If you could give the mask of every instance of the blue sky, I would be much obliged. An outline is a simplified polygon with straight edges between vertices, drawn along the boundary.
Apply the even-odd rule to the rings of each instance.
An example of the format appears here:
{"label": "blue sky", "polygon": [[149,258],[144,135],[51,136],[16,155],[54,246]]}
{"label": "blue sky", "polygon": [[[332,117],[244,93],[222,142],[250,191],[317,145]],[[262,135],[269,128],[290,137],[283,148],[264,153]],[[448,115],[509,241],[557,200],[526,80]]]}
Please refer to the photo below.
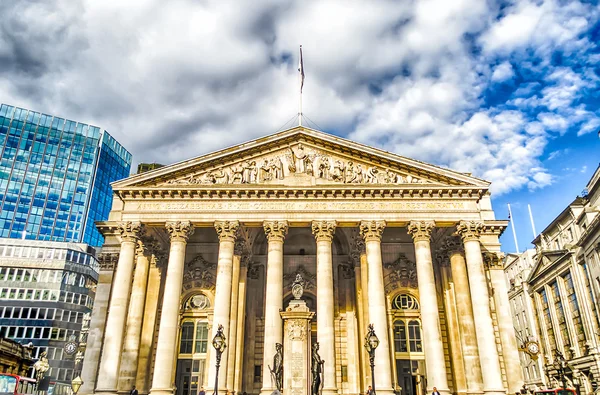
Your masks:
{"label": "blue sky", "polygon": [[[0,101],[104,127],[134,154],[134,161],[172,163],[276,132],[297,110],[297,47],[303,44],[306,79],[304,87],[304,112],[319,129],[403,155],[475,175],[492,182],[493,200],[498,218],[507,218],[506,203],[512,204],[521,250],[532,240],[526,204],[531,204],[539,232],[581,191],[600,161],[598,131],[600,127],[600,7],[597,1],[571,0],[422,0],[418,1],[368,0],[281,1],[277,0],[200,1],[194,0],[140,0],[132,3],[119,0],[32,0],[0,3]],[[510,228],[503,237],[505,251],[514,250]]]}

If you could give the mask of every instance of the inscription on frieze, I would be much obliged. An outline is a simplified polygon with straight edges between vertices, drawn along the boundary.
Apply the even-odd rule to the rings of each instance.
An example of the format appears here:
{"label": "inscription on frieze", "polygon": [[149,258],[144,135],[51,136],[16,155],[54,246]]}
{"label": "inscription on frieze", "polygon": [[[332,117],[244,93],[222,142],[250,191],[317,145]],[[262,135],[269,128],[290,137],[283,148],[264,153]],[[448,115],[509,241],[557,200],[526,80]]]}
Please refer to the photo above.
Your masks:
{"label": "inscription on frieze", "polygon": [[422,201],[403,202],[369,201],[365,202],[351,201],[276,201],[266,201],[196,202],[126,202],[125,211],[188,211],[201,212],[228,211],[247,211],[251,212],[260,211],[315,211],[320,212],[337,211],[446,211],[477,209],[464,202]]}

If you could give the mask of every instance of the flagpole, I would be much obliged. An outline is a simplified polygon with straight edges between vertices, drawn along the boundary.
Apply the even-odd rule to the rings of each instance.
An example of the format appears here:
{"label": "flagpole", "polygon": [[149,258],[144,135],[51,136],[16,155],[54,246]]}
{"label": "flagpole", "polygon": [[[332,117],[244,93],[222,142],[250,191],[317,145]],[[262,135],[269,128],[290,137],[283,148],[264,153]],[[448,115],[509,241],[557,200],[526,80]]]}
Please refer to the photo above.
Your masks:
{"label": "flagpole", "polygon": [[302,127],[302,93],[304,78],[303,62],[302,53],[302,45],[300,45],[299,54],[299,65],[298,69],[299,75],[298,73],[299,85],[299,99],[298,120],[298,125]]}
{"label": "flagpole", "polygon": [[513,218],[511,209],[510,204],[508,204],[509,218],[511,225],[513,233],[515,246],[516,253],[518,254],[520,253],[518,244],[517,237],[514,224],[514,220]]}

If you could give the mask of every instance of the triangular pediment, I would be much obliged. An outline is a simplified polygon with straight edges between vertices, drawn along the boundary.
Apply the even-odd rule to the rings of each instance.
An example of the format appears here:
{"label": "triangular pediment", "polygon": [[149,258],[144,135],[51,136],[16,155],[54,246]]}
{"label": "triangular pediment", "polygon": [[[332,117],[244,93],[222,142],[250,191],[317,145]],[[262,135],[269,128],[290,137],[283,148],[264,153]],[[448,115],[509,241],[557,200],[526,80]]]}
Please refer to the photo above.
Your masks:
{"label": "triangular pediment", "polygon": [[489,183],[466,174],[428,164],[357,143],[302,126],[291,129],[229,148],[130,177],[112,184],[115,191],[133,188],[159,188],[239,185],[240,186],[256,184],[279,186],[302,187],[332,185],[419,185],[423,188],[429,186],[451,186],[487,189]]}
{"label": "triangular pediment", "polygon": [[528,281],[531,281],[540,276],[550,269],[563,262],[565,258],[571,255],[570,251],[564,250],[547,250],[539,253],[534,266],[529,277]]}

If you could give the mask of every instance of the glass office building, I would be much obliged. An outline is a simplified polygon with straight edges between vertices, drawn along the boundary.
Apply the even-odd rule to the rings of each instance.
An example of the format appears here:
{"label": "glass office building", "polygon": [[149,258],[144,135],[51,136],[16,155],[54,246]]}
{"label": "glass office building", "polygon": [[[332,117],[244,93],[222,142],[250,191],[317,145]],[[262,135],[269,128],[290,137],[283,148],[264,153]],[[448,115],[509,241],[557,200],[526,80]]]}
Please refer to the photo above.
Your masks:
{"label": "glass office building", "polygon": [[97,127],[3,104],[0,107],[0,148],[1,152],[0,171],[0,237],[18,238],[85,243],[95,247],[103,244],[103,239],[93,222],[107,219],[111,208],[112,196],[111,182],[127,177],[130,171],[132,155],[107,132]]}
{"label": "glass office building", "polygon": [[[32,357],[37,360],[42,352],[46,352],[50,365],[49,375],[52,381],[68,384],[77,374],[76,361],[82,360],[87,342],[87,336],[99,273],[99,264],[87,244],[13,239],[0,239],[0,338],[8,338],[24,344],[33,343]],[[76,348],[64,347],[70,342],[76,343]]]}

